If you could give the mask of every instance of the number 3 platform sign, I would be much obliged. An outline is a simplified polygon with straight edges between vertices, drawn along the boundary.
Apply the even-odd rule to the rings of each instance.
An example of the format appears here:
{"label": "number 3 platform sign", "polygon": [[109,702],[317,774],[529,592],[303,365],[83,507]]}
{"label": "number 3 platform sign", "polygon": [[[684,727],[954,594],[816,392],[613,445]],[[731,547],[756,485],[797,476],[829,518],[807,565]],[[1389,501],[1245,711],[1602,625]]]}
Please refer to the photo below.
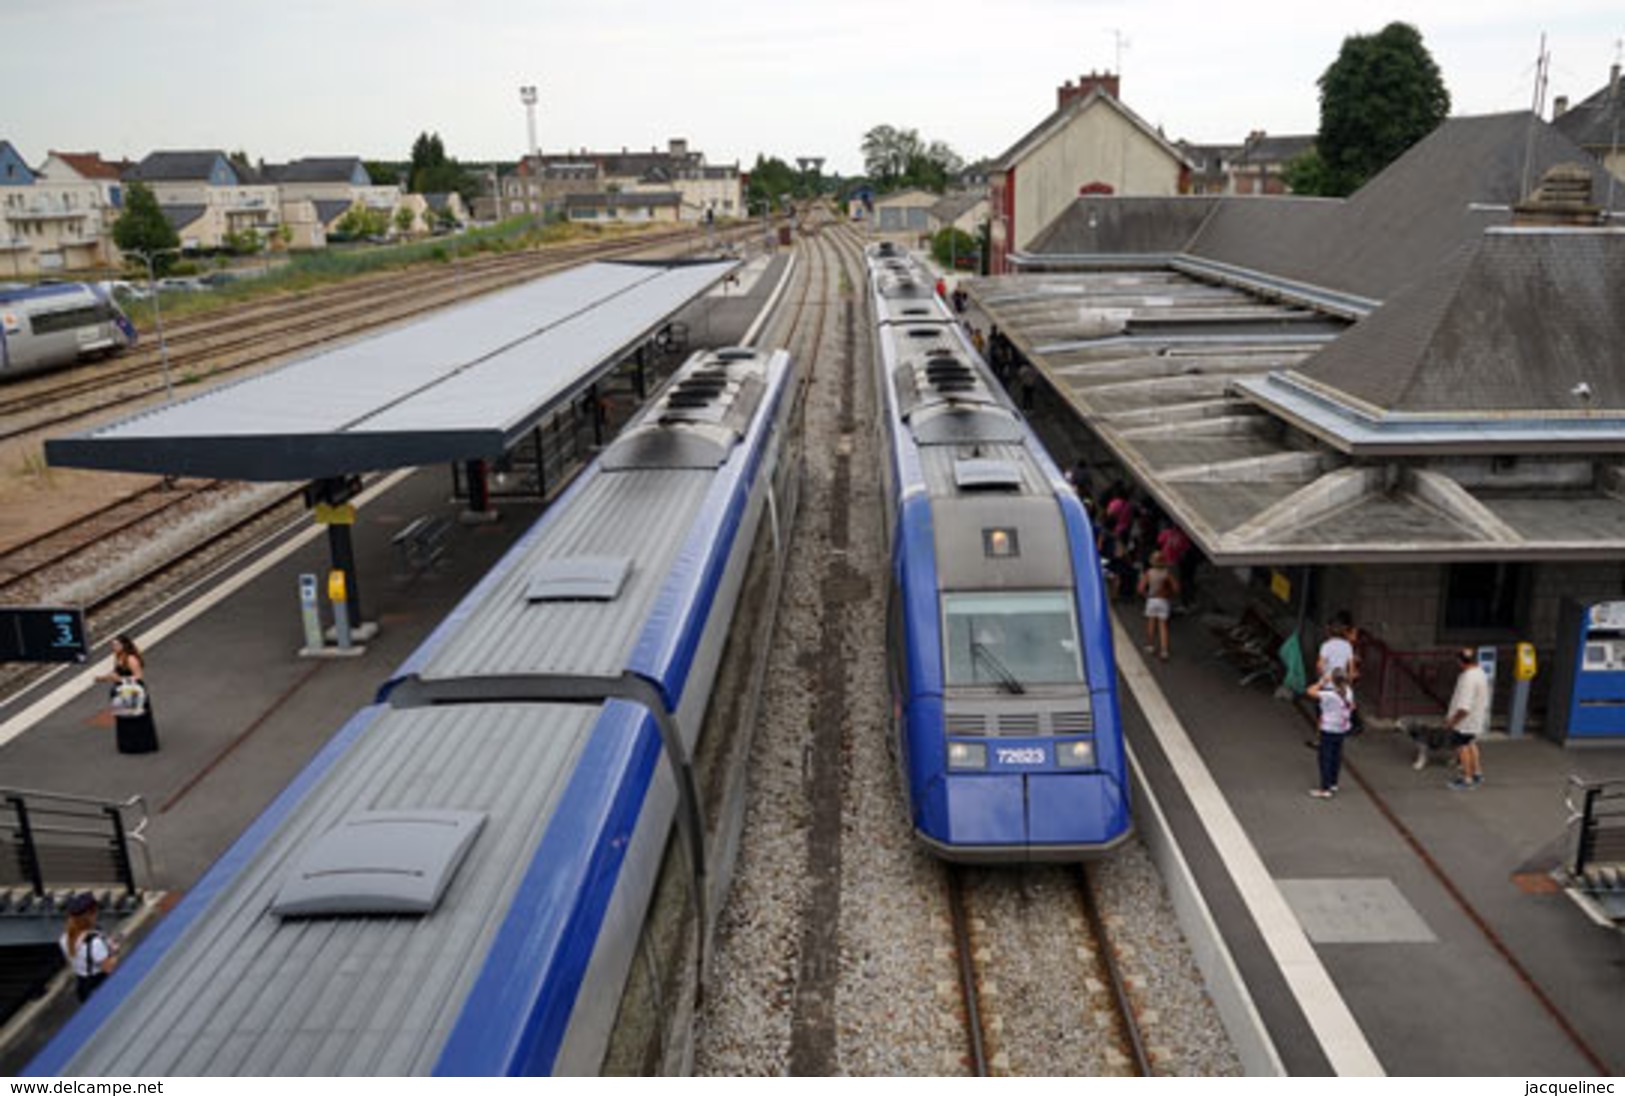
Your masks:
{"label": "number 3 platform sign", "polygon": [[89,656],[83,610],[72,608],[30,607],[0,607],[0,662],[85,662]]}

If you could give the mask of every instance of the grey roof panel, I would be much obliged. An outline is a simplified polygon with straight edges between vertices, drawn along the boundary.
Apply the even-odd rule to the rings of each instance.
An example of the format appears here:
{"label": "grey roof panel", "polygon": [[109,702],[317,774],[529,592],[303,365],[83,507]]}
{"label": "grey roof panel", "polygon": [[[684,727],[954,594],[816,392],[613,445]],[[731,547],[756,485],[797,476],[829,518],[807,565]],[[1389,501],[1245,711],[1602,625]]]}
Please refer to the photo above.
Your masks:
{"label": "grey roof panel", "polygon": [[[570,507],[554,511],[554,520],[494,582],[472,611],[416,674],[419,685],[431,698],[441,688],[478,688],[482,679],[520,677],[545,672],[548,676],[615,678],[622,673],[660,592],[662,582],[687,537],[715,476],[709,471],[655,470],[599,474],[589,481]],[[627,552],[629,523],[646,531],[633,547],[629,572],[619,596],[611,601],[530,601],[526,594],[534,571],[549,561],[590,556],[617,556]]]}
{"label": "grey roof panel", "polygon": [[[332,767],[212,902],[208,933],[191,933],[172,947],[71,1064],[73,1075],[422,1075],[431,1071],[558,802],[602,708],[598,705],[528,704],[375,711],[376,721]],[[267,908],[293,860],[312,840],[357,809],[414,810],[425,807],[484,811],[489,819],[435,912],[425,917],[280,919]]]}
{"label": "grey roof panel", "polygon": [[706,290],[736,265],[731,261],[665,265],[599,262],[509,289],[364,339],[348,342],[278,369],[75,436],[46,442],[48,460],[57,465],[259,480],[312,479],[378,469],[496,456],[554,406],[580,391],[680,307]]}
{"label": "grey roof panel", "polygon": [[280,917],[424,914],[432,912],[487,818],[483,812],[427,809],[406,811],[360,811],[345,817],[334,827],[314,840],[291,870],[272,903],[271,911]]}

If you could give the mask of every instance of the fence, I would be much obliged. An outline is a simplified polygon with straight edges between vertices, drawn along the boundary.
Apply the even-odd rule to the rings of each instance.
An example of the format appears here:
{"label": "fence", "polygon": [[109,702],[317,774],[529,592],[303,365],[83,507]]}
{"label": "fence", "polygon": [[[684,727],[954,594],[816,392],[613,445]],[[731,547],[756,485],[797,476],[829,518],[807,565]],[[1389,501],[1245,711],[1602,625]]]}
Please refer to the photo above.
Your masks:
{"label": "fence", "polygon": [[144,832],[149,820],[146,802],[138,796],[124,801],[110,801],[56,793],[0,788],[0,837],[6,841],[7,854],[0,857],[0,886],[22,886],[43,898],[49,888],[116,883],[132,896],[137,892],[136,871],[130,852],[139,850],[144,874],[151,877]]}

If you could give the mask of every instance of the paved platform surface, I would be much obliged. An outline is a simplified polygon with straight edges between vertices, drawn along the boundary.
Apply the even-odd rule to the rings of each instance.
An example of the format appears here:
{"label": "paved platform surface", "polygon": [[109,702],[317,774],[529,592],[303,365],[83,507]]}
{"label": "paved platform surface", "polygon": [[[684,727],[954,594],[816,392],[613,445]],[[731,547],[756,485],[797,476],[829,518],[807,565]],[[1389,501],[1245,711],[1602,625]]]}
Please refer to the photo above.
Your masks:
{"label": "paved platform surface", "polygon": [[[1138,605],[1123,602],[1117,615],[1132,644],[1119,644],[1119,664],[1137,663],[1159,687],[1385,1071],[1395,1075],[1585,1075],[1625,1072],[1625,936],[1595,926],[1548,878],[1566,849],[1564,793],[1570,774],[1592,779],[1625,778],[1625,748],[1567,749],[1546,739],[1493,736],[1481,745],[1486,781],[1477,791],[1451,791],[1449,763],[1435,760],[1418,772],[1415,746],[1403,732],[1373,728],[1347,744],[1339,794],[1328,802],[1307,796],[1319,779],[1306,716],[1263,684],[1242,686],[1236,669],[1214,655],[1219,645],[1198,613],[1174,619],[1172,658],[1167,664],[1139,652],[1144,626]],[[1305,1005],[1293,992],[1198,819],[1132,689],[1122,690],[1129,739],[1174,826],[1290,1073],[1314,1075],[1333,1071]],[[1237,610],[1244,594],[1228,574],[1207,574],[1208,589]]]}

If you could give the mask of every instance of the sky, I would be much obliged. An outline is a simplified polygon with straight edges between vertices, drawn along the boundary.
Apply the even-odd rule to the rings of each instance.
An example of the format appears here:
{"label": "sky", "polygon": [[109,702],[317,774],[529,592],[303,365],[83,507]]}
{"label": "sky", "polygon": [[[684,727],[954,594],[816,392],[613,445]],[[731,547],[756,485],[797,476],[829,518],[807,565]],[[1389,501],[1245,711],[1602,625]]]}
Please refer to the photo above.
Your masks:
{"label": "sky", "polygon": [[751,165],[758,155],[825,157],[825,172],[860,173],[862,134],[879,123],[917,130],[925,141],[943,140],[968,161],[1000,154],[1054,108],[1056,86],[1091,71],[1120,70],[1123,103],[1172,139],[1237,144],[1253,129],[1276,134],[1313,133],[1318,124],[1317,80],[1349,34],[1374,33],[1395,19],[1416,24],[1442,72],[1456,115],[1529,109],[1543,32],[1550,57],[1549,95],[1580,100],[1605,85],[1625,38],[1625,4],[1618,0],[1429,0],[1410,4],[1189,0],[802,0],[700,5],[660,0],[300,0],[0,0],[0,135],[37,167],[51,149],[139,159],[155,149],[222,149],[277,163],[310,155],[406,160],[419,132],[438,132],[449,155],[464,161],[516,160],[529,146],[520,86],[538,87],[537,136],[543,151],[650,149],[682,136],[711,163]]}

